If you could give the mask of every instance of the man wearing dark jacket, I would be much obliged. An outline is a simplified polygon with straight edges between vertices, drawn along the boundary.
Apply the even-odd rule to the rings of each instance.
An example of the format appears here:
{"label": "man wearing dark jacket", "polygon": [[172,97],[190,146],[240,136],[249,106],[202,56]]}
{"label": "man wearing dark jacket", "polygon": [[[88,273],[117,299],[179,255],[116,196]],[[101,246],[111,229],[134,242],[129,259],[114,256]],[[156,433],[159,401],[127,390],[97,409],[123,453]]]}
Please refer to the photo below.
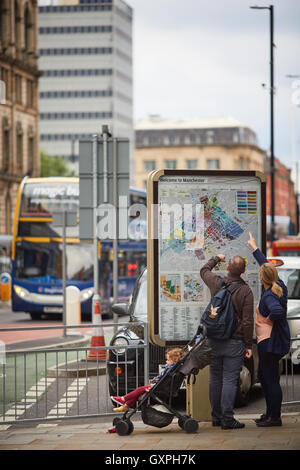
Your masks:
{"label": "man wearing dark jacket", "polygon": [[223,282],[229,287],[239,283],[240,287],[235,290],[232,295],[232,300],[237,322],[237,327],[230,338],[226,340],[219,340],[210,338],[209,342],[212,349],[212,359],[210,367],[210,382],[209,386],[210,400],[212,408],[212,426],[220,426],[224,429],[237,429],[245,426],[233,418],[233,411],[235,399],[240,372],[244,361],[244,357],[250,358],[252,355],[252,348],[254,325],[254,299],[252,291],[241,277],[246,268],[245,260],[239,256],[235,256],[229,260],[227,269],[229,273],[224,279],[211,271],[220,262],[225,262],[225,256],[221,254],[212,258],[204,265],[200,271],[200,275],[204,282],[209,287],[212,298],[219,291],[222,286]]}

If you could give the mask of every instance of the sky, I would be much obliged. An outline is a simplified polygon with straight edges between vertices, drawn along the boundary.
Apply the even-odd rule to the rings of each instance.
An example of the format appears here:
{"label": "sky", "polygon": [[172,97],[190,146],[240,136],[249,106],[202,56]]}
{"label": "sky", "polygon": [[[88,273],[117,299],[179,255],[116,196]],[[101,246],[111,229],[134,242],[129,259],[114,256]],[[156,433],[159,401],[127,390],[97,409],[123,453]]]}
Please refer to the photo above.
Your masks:
{"label": "sky", "polygon": [[[300,0],[274,0],[270,3],[259,0],[148,0],[125,0],[133,9],[134,119],[143,119],[154,113],[164,118],[194,118],[233,117],[256,132],[259,146],[267,152],[270,148],[270,32],[269,26],[270,10],[250,10],[251,5],[267,6],[274,4],[274,76],[276,92],[274,99],[274,142],[275,156],[291,169],[297,159],[300,165]],[[291,79],[288,75],[299,75]]]}

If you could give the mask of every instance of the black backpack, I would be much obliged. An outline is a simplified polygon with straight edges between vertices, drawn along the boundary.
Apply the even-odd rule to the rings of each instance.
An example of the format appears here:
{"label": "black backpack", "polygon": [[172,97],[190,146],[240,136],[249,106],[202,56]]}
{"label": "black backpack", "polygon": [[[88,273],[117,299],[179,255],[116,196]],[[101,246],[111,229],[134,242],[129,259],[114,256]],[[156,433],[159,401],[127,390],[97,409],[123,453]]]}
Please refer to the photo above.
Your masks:
{"label": "black backpack", "polygon": [[228,286],[223,281],[220,289],[212,299],[206,308],[201,318],[201,323],[204,324],[207,330],[207,337],[220,340],[230,339],[237,326],[237,321],[236,316],[232,302],[231,295],[245,283],[242,281],[234,281]]}

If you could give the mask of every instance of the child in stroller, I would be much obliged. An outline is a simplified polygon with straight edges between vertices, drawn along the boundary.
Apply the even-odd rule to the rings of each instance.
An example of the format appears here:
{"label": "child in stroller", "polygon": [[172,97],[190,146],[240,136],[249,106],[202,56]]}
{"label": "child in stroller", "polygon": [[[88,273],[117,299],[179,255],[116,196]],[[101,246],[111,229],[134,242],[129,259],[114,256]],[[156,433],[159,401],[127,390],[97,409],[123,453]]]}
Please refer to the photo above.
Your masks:
{"label": "child in stroller", "polygon": [[[204,325],[200,324],[194,338],[183,349],[179,348],[181,353],[177,356],[177,360],[172,357],[172,365],[167,365],[165,370],[158,377],[155,383],[147,384],[145,387],[134,390],[133,401],[128,401],[133,397],[128,394],[123,397],[110,397],[121,406],[114,410],[124,412],[122,418],[116,417],[113,421],[114,429],[109,432],[116,432],[120,435],[128,435],[132,433],[134,428],[132,421],[130,419],[135,412],[140,410],[142,419],[145,424],[160,428],[170,425],[175,415],[178,419],[178,425],[188,433],[196,432],[198,428],[198,422],[189,416],[182,414],[172,406],[172,400],[176,397],[185,377],[195,376],[198,372],[210,363],[210,357],[211,349],[207,343],[206,338],[206,329]],[[130,409],[135,401],[137,407]]]}
{"label": "child in stroller", "polygon": [[158,382],[164,375],[168,370],[171,367],[185,354],[182,348],[174,348],[166,351],[166,364],[161,372],[158,376],[153,378],[149,384],[139,387],[133,391],[129,393],[124,396],[111,396],[111,400],[121,406],[113,409],[113,411],[118,412],[125,412],[136,403],[140,396],[150,391],[154,384]]}

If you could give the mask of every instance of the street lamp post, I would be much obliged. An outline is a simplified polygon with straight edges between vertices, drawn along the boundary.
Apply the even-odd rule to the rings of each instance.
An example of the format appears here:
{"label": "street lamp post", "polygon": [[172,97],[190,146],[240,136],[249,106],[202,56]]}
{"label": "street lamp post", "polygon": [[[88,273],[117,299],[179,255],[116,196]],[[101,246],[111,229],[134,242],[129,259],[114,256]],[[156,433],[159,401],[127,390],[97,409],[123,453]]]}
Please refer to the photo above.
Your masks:
{"label": "street lamp post", "polygon": [[274,25],[274,17],[273,4],[268,7],[254,6],[249,7],[252,9],[265,9],[269,10],[270,14],[270,175],[271,185],[270,189],[271,197],[271,223],[270,238],[271,242],[275,239],[275,209],[274,186],[274,177],[275,173],[274,156],[274,53],[273,55],[274,49],[273,35]]}

